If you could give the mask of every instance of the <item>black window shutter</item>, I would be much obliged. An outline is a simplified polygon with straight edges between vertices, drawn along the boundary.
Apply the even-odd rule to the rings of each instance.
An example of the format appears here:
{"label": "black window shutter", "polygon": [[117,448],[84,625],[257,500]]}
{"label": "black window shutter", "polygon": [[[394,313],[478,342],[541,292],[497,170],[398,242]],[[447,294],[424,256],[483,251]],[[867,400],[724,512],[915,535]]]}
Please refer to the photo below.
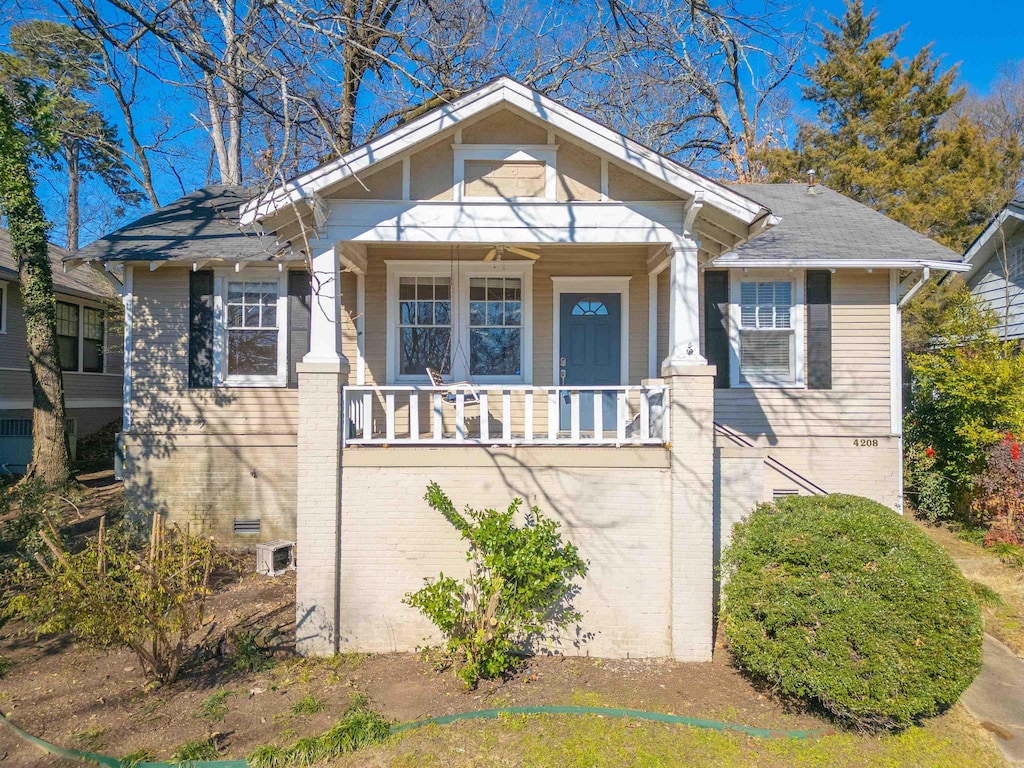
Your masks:
{"label": "black window shutter", "polygon": [[212,270],[190,271],[189,322],[189,386],[195,388],[209,388],[213,386],[214,309],[214,274]]}
{"label": "black window shutter", "polygon": [[310,340],[311,280],[307,271],[290,271],[288,275],[288,363],[289,367],[288,378],[288,387],[298,387],[297,365],[309,350]]}
{"label": "black window shutter", "polygon": [[705,356],[709,364],[717,366],[715,381],[715,388],[729,388],[729,347],[728,324],[729,300],[729,273],[723,269],[704,272],[705,338]]}
{"label": "black window shutter", "polygon": [[832,389],[832,334],[831,311],[831,272],[827,270],[809,270],[806,274],[807,328],[807,385],[809,389]]}

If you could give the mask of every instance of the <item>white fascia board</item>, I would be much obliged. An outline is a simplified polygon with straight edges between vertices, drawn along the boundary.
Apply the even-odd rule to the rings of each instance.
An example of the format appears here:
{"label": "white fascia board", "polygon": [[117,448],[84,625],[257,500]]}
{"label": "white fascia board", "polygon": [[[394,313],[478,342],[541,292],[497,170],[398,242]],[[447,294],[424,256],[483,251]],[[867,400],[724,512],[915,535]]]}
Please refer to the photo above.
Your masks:
{"label": "white fascia board", "polygon": [[324,188],[339,182],[497,104],[507,103],[568,134],[627,166],[635,168],[691,197],[699,190],[704,192],[706,202],[749,225],[766,211],[765,207],[595,122],[508,78],[501,78],[492,84],[433,110],[403,127],[396,129],[332,162],[313,170],[241,207],[240,225],[247,225]]}
{"label": "white fascia board", "polygon": [[833,269],[921,269],[926,267],[941,271],[964,272],[970,270],[970,265],[962,262],[950,262],[934,260],[894,259],[779,259],[775,260],[761,259],[734,259],[718,258],[711,262],[708,267],[719,268],[771,269],[776,268]]}

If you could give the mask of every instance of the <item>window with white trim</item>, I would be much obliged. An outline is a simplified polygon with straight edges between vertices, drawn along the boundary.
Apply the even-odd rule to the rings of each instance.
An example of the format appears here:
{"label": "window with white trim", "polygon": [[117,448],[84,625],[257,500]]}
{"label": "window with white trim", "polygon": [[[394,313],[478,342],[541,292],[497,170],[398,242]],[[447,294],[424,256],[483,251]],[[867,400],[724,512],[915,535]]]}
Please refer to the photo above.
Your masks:
{"label": "window with white trim", "polygon": [[92,307],[84,306],[82,310],[82,371],[99,373],[104,371],[104,353],[103,349],[105,330],[105,317],[103,311]]}
{"label": "window with white trim", "polygon": [[485,263],[475,262],[387,261],[388,338],[388,382],[427,382],[426,367],[436,369],[448,380],[470,380],[480,383],[530,383],[530,312],[532,263],[516,261]]}
{"label": "window with white trim", "polygon": [[105,369],[105,355],[104,350],[106,331],[106,313],[102,308],[65,301],[57,301],[55,309],[58,359],[62,371],[76,373],[103,373]]}
{"label": "window with white trim", "polygon": [[214,357],[215,380],[227,385],[286,386],[288,372],[286,342],[287,294],[286,275],[277,272],[260,274],[253,269],[250,274],[224,273],[219,279],[217,298],[222,308],[215,313],[219,327],[217,348]]}
{"label": "window with white trim", "polygon": [[59,301],[56,304],[56,316],[57,350],[61,371],[74,372],[79,372],[79,335],[80,309],[78,305]]}
{"label": "window with white trim", "polygon": [[0,334],[7,333],[7,307],[8,285],[5,281],[0,281]]}
{"label": "window with white trim", "polygon": [[730,300],[733,307],[731,341],[733,358],[736,364],[731,374],[733,386],[760,386],[797,387],[803,386],[803,296],[802,286],[803,274],[775,273],[757,275],[750,273],[733,274]]}
{"label": "window with white trim", "polygon": [[1007,271],[1008,279],[1014,282],[1024,282],[1024,246],[1015,249],[1008,254],[1007,263]]}
{"label": "window with white trim", "polygon": [[446,276],[411,276],[399,278],[399,347],[400,351],[399,370],[400,375],[421,375],[428,367],[443,373],[450,372],[452,324],[451,279]]}

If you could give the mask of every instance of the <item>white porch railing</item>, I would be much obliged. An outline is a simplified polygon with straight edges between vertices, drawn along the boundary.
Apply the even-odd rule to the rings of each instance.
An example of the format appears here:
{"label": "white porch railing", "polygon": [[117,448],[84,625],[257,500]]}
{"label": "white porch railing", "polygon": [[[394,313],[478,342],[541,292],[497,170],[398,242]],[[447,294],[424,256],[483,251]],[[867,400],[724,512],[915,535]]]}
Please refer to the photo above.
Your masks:
{"label": "white porch railing", "polygon": [[447,445],[470,444],[528,445],[662,445],[668,442],[669,428],[668,387],[663,384],[636,386],[542,387],[515,385],[474,385],[472,390],[426,386],[347,386],[343,392],[343,408],[346,419],[344,445]]}

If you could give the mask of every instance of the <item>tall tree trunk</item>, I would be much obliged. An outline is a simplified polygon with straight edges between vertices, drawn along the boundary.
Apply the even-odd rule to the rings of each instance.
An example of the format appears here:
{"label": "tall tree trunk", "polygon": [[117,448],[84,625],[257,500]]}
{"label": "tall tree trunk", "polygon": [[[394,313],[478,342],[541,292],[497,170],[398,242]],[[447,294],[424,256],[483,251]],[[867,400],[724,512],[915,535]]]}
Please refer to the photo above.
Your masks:
{"label": "tall tree trunk", "polygon": [[62,148],[67,169],[67,183],[66,238],[66,247],[69,252],[74,253],[78,250],[80,231],[80,214],[79,193],[81,180],[79,144],[76,139],[69,139],[64,144]]}
{"label": "tall tree trunk", "polygon": [[65,485],[71,478],[65,427],[65,408],[62,377],[56,343],[55,297],[48,253],[47,224],[33,184],[25,138],[15,125],[10,105],[0,92],[0,210],[6,219],[12,246],[12,254],[18,266],[28,346],[33,395],[33,457],[26,476],[38,478],[51,485]]}

